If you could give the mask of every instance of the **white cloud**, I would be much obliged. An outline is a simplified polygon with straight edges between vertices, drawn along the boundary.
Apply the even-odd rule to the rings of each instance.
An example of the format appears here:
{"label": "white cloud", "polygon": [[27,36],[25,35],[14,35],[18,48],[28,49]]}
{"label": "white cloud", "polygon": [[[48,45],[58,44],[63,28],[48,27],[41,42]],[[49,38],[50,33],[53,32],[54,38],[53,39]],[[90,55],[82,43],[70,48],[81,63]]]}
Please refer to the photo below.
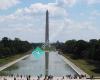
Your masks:
{"label": "white cloud", "polygon": [[89,4],[93,4],[100,3],[100,0],[87,0],[85,1]]}
{"label": "white cloud", "polygon": [[84,16],[85,15],[82,11],[80,14],[80,16]]}
{"label": "white cloud", "polygon": [[[56,2],[55,3],[48,3],[48,7],[47,4],[37,3],[37,4],[31,5],[32,8],[33,6],[36,7],[38,9],[38,7],[39,7],[39,10],[41,6],[41,9],[47,9],[48,8],[50,10],[52,9],[52,10],[55,10],[56,7],[54,7],[55,5],[57,6],[58,5],[59,7],[66,7],[66,6],[73,7],[77,3],[81,1],[85,1],[87,4],[96,4],[96,3],[100,3],[100,0],[56,0]],[[7,9],[7,8],[12,7],[17,4],[20,3],[20,0],[0,0],[0,9]],[[26,9],[26,11],[30,12]],[[52,8],[53,6],[54,8]],[[39,6],[37,7],[37,6]],[[51,6],[51,7],[50,7]],[[35,10],[34,11],[35,11]]]}
{"label": "white cloud", "polygon": [[65,6],[72,7],[78,3],[81,4],[79,3],[86,2],[84,3],[90,5],[100,3],[100,0],[56,0],[56,4],[60,6],[67,7]]}
{"label": "white cloud", "polygon": [[87,40],[95,38],[99,38],[100,34],[100,31],[99,30],[93,22],[89,21],[85,21],[79,22],[81,21],[76,21],[69,19],[70,20],[66,20],[65,23],[63,30],[64,31],[61,31],[59,35],[56,36],[56,39],[59,39],[59,37],[61,41],[64,41],[72,39],[78,39],[76,40],[82,39]]}
{"label": "white cloud", "polygon": [[95,20],[100,17],[100,11],[96,10],[94,10],[90,12],[89,20],[90,19],[91,20]]}
{"label": "white cloud", "polygon": [[56,5],[63,7],[67,7],[65,6],[71,7],[75,5],[77,1],[78,0],[56,0]]}
{"label": "white cloud", "polygon": [[[63,20],[67,15],[68,17],[68,15],[65,9],[53,4],[48,4],[36,3],[34,4],[33,4],[28,7],[20,9],[16,9],[18,10],[14,13],[6,16],[0,16],[0,32],[4,33],[5,36],[11,37],[11,34],[14,33],[13,35],[16,37],[17,37],[21,38],[20,37],[26,40],[26,39],[30,39],[32,40],[30,40],[31,42],[34,37],[35,39],[33,40],[38,41],[44,41],[44,37],[45,21],[45,13],[47,9],[49,10],[50,14],[50,27],[52,27],[50,31],[51,31],[52,35],[51,36],[52,40],[54,40],[55,36],[63,29],[59,27],[60,26],[64,27],[60,22],[64,23],[63,22]],[[31,36],[27,36],[29,35],[33,35],[32,36],[32,38],[31,37]],[[58,27],[58,31],[56,28]],[[40,35],[42,36],[39,36]]]}
{"label": "white cloud", "polygon": [[[59,0],[55,3],[47,3],[49,4],[37,3],[33,4],[28,7],[27,7],[20,9],[16,9],[18,10],[14,13],[7,16],[0,16],[0,32],[5,33],[3,34],[4,36],[13,37],[11,36],[17,37],[34,42],[40,41],[44,41],[45,19],[45,13],[47,9],[49,10],[50,14],[50,39],[51,41],[55,41],[59,39],[63,41],[63,40],[67,40],[64,38],[67,38],[72,39],[70,38],[71,36],[74,38],[79,38],[79,36],[83,35],[83,38],[86,38],[89,37],[86,35],[87,34],[91,32],[92,32],[93,35],[100,32],[96,29],[95,25],[91,24],[94,22],[88,22],[90,21],[84,22],[77,22],[69,18],[67,11],[64,7],[60,6],[59,7],[60,1],[62,1],[63,4],[66,5],[72,6],[75,5],[77,0],[63,0]],[[84,16],[84,13],[80,13],[80,15]],[[95,15],[98,15],[96,12]],[[1,34],[0,34],[1,37],[3,35]],[[74,35],[76,36],[73,37],[73,35]],[[87,36],[87,37],[85,37],[85,35]],[[83,32],[84,34],[81,33]],[[57,37],[58,35],[58,39]]]}
{"label": "white cloud", "polygon": [[0,0],[0,9],[6,9],[15,5],[19,3],[21,1],[17,0]]}
{"label": "white cloud", "polygon": [[75,4],[77,0],[64,0],[64,2],[66,5],[70,5],[71,6]]}
{"label": "white cloud", "polygon": [[94,16],[100,16],[100,12],[96,10],[92,12],[91,15]]}

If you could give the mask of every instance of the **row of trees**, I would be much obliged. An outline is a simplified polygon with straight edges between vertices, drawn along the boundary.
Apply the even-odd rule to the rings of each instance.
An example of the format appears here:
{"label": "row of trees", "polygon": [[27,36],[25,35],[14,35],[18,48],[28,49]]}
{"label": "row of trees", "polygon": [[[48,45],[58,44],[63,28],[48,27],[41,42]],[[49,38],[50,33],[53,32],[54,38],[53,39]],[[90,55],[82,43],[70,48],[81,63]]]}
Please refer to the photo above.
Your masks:
{"label": "row of trees", "polygon": [[90,41],[78,40],[79,41],[75,40],[69,40],[64,43],[61,43],[57,42],[56,47],[56,48],[60,50],[64,53],[67,53],[72,54],[72,57],[77,59],[82,58],[94,60],[96,60],[100,61],[100,40],[92,39]]}
{"label": "row of trees", "polygon": [[16,38],[13,40],[10,39],[6,37],[2,38],[2,40],[0,42],[0,58],[1,58],[13,55],[22,53],[26,52],[31,49],[32,49],[33,45],[32,47],[32,44],[27,41],[22,41],[18,38]]}

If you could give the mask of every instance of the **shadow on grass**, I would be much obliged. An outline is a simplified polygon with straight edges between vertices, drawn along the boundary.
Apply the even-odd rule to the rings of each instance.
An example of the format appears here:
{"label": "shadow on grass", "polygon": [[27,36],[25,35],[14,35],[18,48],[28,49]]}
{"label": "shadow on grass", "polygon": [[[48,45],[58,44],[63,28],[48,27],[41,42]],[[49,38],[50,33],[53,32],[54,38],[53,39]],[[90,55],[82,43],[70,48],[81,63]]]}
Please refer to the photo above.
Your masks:
{"label": "shadow on grass", "polygon": [[91,70],[96,73],[100,74],[100,68],[96,68],[96,69]]}
{"label": "shadow on grass", "polygon": [[88,65],[93,65],[95,68],[91,70],[95,73],[100,74],[100,62],[98,61],[90,60],[86,61],[90,64]]}
{"label": "shadow on grass", "polygon": [[90,64],[95,66],[95,69],[91,70],[94,72],[100,74],[100,62],[96,61],[92,61]]}

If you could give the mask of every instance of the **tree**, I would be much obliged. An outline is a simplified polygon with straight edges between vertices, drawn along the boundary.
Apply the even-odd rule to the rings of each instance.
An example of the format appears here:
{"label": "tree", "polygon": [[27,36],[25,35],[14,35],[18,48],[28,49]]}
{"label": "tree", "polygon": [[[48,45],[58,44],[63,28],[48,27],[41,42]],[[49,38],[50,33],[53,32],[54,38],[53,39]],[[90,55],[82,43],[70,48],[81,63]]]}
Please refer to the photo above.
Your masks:
{"label": "tree", "polygon": [[77,58],[83,58],[84,54],[84,52],[87,48],[88,47],[88,43],[86,41],[82,40],[78,40],[76,43],[76,44],[75,48],[76,46],[75,54]]}
{"label": "tree", "polygon": [[17,54],[26,52],[31,49],[33,48],[32,44],[27,41],[22,41],[18,38],[15,38],[15,40],[12,40],[6,37],[2,38],[2,40],[0,42],[0,55],[1,59],[3,57],[5,57]]}

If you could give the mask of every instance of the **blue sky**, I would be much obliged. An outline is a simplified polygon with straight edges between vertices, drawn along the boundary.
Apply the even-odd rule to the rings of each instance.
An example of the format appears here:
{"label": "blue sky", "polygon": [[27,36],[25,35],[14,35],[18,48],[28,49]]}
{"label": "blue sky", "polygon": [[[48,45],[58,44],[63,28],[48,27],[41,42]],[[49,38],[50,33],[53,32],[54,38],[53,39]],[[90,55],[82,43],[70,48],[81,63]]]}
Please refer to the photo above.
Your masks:
{"label": "blue sky", "polygon": [[49,24],[50,26],[50,41],[52,42],[56,42],[57,40],[62,41],[70,40],[71,39],[75,39],[77,40],[82,39],[86,40],[93,39],[100,39],[100,0],[0,0],[0,39],[5,36],[10,38],[13,39],[16,37],[17,37],[23,40],[27,40],[31,42],[44,42],[45,26],[45,13],[47,9],[49,10],[49,14],[50,20]]}

